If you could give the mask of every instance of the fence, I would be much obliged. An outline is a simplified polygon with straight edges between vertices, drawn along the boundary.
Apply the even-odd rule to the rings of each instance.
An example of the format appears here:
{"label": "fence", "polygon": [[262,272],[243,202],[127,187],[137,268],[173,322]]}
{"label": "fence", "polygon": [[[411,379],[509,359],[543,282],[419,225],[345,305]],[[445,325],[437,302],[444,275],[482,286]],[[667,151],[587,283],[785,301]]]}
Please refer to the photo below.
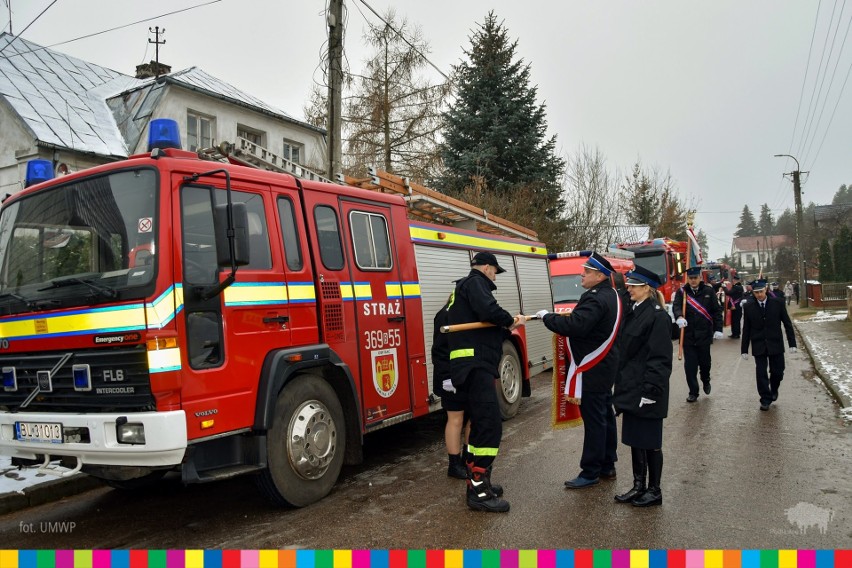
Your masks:
{"label": "fence", "polygon": [[850,287],[852,287],[852,283],[848,282],[844,283],[826,283],[816,284],[809,282],[807,285],[807,291],[809,299],[813,307],[847,307],[849,302],[848,297],[850,293]]}

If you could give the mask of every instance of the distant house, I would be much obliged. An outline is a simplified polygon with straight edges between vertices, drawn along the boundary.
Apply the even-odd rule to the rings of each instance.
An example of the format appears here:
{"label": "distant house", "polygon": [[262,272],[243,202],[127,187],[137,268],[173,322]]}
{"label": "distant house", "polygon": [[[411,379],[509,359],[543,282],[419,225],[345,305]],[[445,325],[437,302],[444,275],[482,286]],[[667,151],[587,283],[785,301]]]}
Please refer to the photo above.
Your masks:
{"label": "distant house", "polygon": [[795,248],[795,238],[790,236],[782,235],[762,236],[736,237],[732,240],[731,257],[734,264],[747,269],[753,267],[758,269],[767,267],[767,262],[774,267],[778,251],[782,248]]}
{"label": "distant house", "polygon": [[168,66],[160,64],[161,76],[155,77],[154,63],[137,67],[137,76],[130,76],[61,53],[4,33],[0,38],[0,196],[22,190],[27,161],[38,158],[51,160],[58,174],[75,171],[147,151],[147,127],[152,118],[173,118],[180,125],[183,147],[193,151],[244,138],[284,158],[319,172],[325,172],[327,156],[326,132],[292,116],[194,67],[173,73]]}
{"label": "distant house", "polygon": [[842,226],[852,226],[852,204],[834,204],[830,205],[820,205],[814,207],[814,220],[816,224],[831,231],[835,236]]}

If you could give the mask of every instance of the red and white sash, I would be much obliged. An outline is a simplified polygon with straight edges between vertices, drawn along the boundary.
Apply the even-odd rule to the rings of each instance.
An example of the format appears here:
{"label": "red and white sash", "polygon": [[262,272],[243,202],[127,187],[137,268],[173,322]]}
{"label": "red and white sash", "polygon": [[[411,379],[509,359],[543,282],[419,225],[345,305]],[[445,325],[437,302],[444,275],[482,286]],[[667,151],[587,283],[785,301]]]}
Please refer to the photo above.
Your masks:
{"label": "red and white sash", "polygon": [[707,310],[693,297],[687,294],[685,290],[684,290],[687,300],[687,304],[697,311],[699,314],[712,323],[713,319]]}
{"label": "red and white sash", "polygon": [[564,393],[568,401],[579,404],[582,397],[582,373],[592,368],[604,358],[614,344],[617,333],[619,329],[622,316],[622,304],[619,295],[615,293],[617,312],[617,316],[612,330],[608,338],[597,348],[585,356],[578,366],[575,362],[570,342],[570,338],[565,337],[565,343],[570,364],[567,373]]}

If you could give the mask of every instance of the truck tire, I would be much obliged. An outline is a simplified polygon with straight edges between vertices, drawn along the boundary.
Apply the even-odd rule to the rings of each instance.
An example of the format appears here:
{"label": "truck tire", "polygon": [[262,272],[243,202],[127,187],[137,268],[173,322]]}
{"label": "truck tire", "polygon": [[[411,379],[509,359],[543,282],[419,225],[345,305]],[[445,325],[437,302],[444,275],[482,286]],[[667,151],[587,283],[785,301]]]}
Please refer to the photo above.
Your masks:
{"label": "truck tire", "polygon": [[519,357],[515,348],[510,341],[504,341],[502,347],[502,354],[498,369],[500,375],[495,382],[502,420],[508,420],[517,414],[520,404],[522,392],[523,373]]}
{"label": "truck tire", "polygon": [[279,394],[276,401],[272,423],[267,435],[267,468],[258,475],[257,482],[262,492],[275,504],[281,506],[303,507],[320,500],[329,493],[337,480],[342,467],[345,449],[345,427],[342,407],[332,387],[320,377],[315,375],[301,375],[285,386]]}

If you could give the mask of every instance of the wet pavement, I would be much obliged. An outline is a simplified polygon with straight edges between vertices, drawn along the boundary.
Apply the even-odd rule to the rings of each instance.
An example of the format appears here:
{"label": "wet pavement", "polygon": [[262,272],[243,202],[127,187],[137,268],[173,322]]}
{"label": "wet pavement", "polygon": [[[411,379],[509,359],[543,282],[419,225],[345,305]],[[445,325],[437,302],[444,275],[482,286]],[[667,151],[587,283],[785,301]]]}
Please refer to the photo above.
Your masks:
{"label": "wet pavement", "polygon": [[[841,412],[839,388],[828,388],[814,370],[808,351],[787,355],[787,370],[778,401],[768,412],[760,412],[752,362],[739,358],[739,342],[726,338],[713,345],[713,392],[688,405],[682,363],[675,360],[670,408],[664,429],[663,507],[643,509],[617,504],[611,498],[631,485],[628,449],[619,446],[618,478],[584,490],[564,490],[563,481],[577,474],[583,428],[553,431],[550,427],[550,375],[534,377],[532,398],[524,399],[518,417],[504,424],[503,446],[495,465],[494,480],[502,484],[513,509],[507,514],[472,513],[464,504],[464,482],[447,478],[440,413],[368,435],[365,465],[347,468],[329,497],[307,508],[292,510],[270,508],[247,478],[187,487],[170,480],[147,492],[129,493],[102,488],[0,516],[0,548],[266,548],[351,549],[372,548],[503,549],[717,548],[824,549],[847,548],[852,539],[852,427]],[[848,331],[848,322],[826,325],[815,321],[796,326],[813,346],[836,345],[836,359],[821,365],[825,373],[852,368],[849,346],[835,334]],[[53,527],[73,521],[74,531],[44,533],[38,527]],[[24,533],[24,525],[36,528]]]}

